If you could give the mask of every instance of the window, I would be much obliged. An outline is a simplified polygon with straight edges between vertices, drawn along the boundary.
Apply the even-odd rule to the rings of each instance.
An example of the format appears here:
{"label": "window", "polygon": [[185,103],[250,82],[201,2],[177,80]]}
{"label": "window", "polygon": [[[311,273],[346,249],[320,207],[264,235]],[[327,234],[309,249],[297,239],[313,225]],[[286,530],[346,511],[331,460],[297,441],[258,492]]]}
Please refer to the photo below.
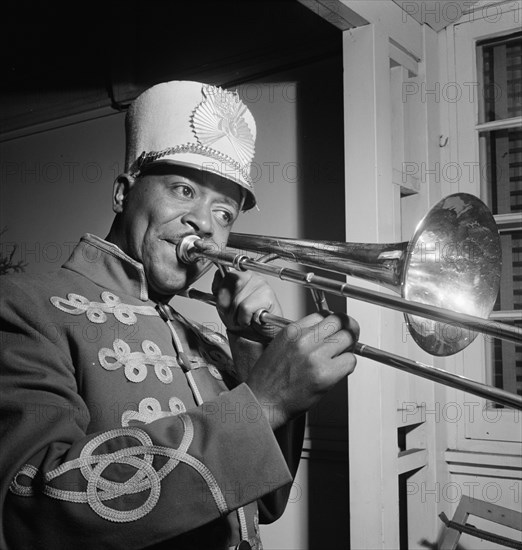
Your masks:
{"label": "window", "polygon": [[[503,262],[500,293],[492,317],[497,320],[522,326],[522,130],[521,125],[522,105],[522,33],[477,43],[477,58],[480,89],[479,122],[477,129],[479,133],[482,195],[491,208],[500,231]],[[522,346],[501,340],[496,340],[489,343],[490,369],[490,383],[513,393],[522,394]]]}

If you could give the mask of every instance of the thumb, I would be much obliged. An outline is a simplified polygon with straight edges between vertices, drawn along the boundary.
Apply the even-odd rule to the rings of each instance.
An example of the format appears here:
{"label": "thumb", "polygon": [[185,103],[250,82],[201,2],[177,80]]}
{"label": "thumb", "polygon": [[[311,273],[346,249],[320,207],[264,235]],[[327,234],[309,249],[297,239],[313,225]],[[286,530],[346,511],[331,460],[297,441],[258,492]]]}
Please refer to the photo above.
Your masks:
{"label": "thumb", "polygon": [[212,285],[212,292],[216,298],[216,305],[219,310],[226,311],[231,306],[235,290],[235,282],[229,277],[225,276],[225,278],[218,269],[214,277]]}
{"label": "thumb", "polygon": [[212,283],[211,288],[211,292],[216,296],[219,289],[223,282],[224,277],[223,276],[220,270],[216,270]]}

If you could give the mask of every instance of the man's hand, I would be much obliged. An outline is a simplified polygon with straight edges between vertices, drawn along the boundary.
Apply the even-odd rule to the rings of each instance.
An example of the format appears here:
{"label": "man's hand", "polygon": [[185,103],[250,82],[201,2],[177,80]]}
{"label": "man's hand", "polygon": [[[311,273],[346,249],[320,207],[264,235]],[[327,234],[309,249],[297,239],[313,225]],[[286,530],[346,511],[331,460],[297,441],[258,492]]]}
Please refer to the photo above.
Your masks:
{"label": "man's hand", "polygon": [[342,314],[326,314],[314,313],[290,325],[281,331],[267,348],[250,372],[247,383],[260,403],[273,429],[280,427],[303,413],[318,402],[323,395],[339,381],[354,370],[356,363],[356,357],[350,352],[359,337],[359,325],[354,319]]}
{"label": "man's hand", "polygon": [[229,331],[255,341],[271,339],[280,330],[270,326],[265,327],[252,323],[254,314],[260,309],[264,309],[275,315],[282,316],[281,307],[274,292],[263,277],[250,271],[242,272],[230,269],[225,278],[217,271],[212,286],[212,291],[217,300],[216,307],[221,319]]}
{"label": "man's hand", "polygon": [[276,334],[273,327],[261,327],[252,323],[254,314],[260,309],[264,309],[275,315],[282,315],[279,303],[272,289],[261,276],[249,271],[239,272],[234,270],[228,272],[224,279],[218,271],[214,279],[212,289],[217,301],[217,308],[221,318],[229,331],[254,340],[264,337],[274,337],[252,368],[245,372],[246,381],[261,405],[273,429],[280,427],[305,412],[319,401],[322,396],[338,382],[354,370],[357,360],[351,351],[359,336],[359,325],[355,320],[343,314],[314,313],[282,329]]}

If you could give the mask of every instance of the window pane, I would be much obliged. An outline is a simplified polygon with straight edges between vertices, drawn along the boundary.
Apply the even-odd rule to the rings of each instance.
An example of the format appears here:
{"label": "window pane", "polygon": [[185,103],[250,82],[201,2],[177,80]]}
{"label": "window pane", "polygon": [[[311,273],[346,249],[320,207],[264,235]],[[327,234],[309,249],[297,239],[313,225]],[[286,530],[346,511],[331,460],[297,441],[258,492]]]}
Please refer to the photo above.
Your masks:
{"label": "window pane", "polygon": [[505,281],[501,281],[501,288],[495,309],[496,310],[512,311],[517,310],[521,311],[520,318],[522,322],[522,230],[506,233],[501,235],[502,258],[502,274]]}
{"label": "window pane", "polygon": [[480,159],[485,169],[482,173],[487,177],[489,200],[489,206],[494,214],[507,214],[520,213],[522,226],[522,129],[507,129],[482,133],[482,137],[485,141],[485,147],[486,159]]}
{"label": "window pane", "polygon": [[[519,320],[515,321],[516,326],[522,326],[522,129],[516,128],[480,132],[482,188],[487,196],[486,200],[495,215],[511,215],[511,225],[515,214],[515,223],[512,230],[505,230],[501,233],[502,269],[500,291],[494,310],[501,312],[520,312]],[[478,47],[483,86],[481,98],[480,122],[498,121],[522,115],[522,32],[509,37],[481,43]],[[489,346],[491,360],[490,364],[491,382],[494,386],[522,395],[522,346],[499,339],[492,339]],[[521,223],[516,222],[519,214]]]}
{"label": "window pane", "polygon": [[[515,324],[522,327],[522,230],[502,233],[500,237],[502,253],[502,267],[500,289],[499,295],[494,309],[498,311],[520,311],[520,321],[516,321]],[[492,358],[492,385],[522,395],[522,346],[495,338],[492,343],[491,350]],[[520,193],[509,193],[507,198],[501,198],[502,190],[494,188],[494,196],[498,211],[498,205],[511,204],[511,209],[507,212],[505,206],[500,213],[520,212],[521,206]],[[506,130],[495,134],[506,134]],[[518,180],[518,189],[520,189],[520,180]],[[489,141],[494,143],[494,139]]]}
{"label": "window pane", "polygon": [[[492,354],[493,376],[492,384],[496,387],[501,388],[516,394],[522,395],[522,346],[511,342],[495,339],[491,348]],[[522,322],[517,322],[514,326],[522,327]]]}
{"label": "window pane", "polygon": [[[515,129],[484,132],[482,137],[485,141],[488,191],[490,195],[489,204],[494,214],[520,214],[520,224],[522,228],[522,131]],[[498,311],[519,311],[522,320],[522,230],[501,233],[502,264],[501,282],[499,296],[494,309]],[[492,385],[522,395],[522,346],[497,339],[491,345],[491,359]],[[522,322],[517,322],[517,326],[522,326]]]}
{"label": "window pane", "polygon": [[522,115],[522,34],[518,34],[507,39],[482,44],[483,84],[481,122],[489,122]]}

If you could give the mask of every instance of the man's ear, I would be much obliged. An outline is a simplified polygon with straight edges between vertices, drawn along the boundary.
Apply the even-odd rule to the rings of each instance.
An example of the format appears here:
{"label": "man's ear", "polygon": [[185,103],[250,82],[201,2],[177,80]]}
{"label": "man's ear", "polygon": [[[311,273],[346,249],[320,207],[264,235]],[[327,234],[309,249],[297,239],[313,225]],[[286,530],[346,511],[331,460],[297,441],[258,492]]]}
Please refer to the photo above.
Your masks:
{"label": "man's ear", "polygon": [[113,186],[113,196],[112,201],[113,207],[113,211],[118,214],[123,212],[124,207],[126,199],[130,190],[134,184],[136,180],[134,177],[127,173],[121,173],[116,179]]}

